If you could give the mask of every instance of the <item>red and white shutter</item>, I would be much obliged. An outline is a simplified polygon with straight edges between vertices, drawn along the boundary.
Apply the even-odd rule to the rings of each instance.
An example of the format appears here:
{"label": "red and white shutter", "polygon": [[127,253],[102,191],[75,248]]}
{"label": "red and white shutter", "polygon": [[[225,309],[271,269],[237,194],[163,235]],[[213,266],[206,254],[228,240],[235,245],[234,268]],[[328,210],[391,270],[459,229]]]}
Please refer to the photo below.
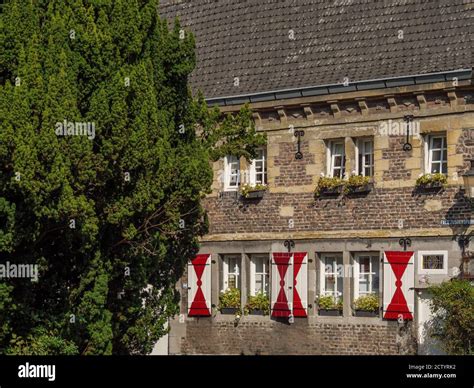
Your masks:
{"label": "red and white shutter", "polygon": [[273,253],[271,261],[272,266],[271,269],[272,277],[271,286],[271,313],[272,317],[283,317],[288,318],[292,316],[293,296],[293,278],[292,263],[293,255],[289,253]]}
{"label": "red and white shutter", "polygon": [[198,255],[188,263],[188,316],[211,316],[211,255],[207,254]]}
{"label": "red and white shutter", "polygon": [[402,317],[405,320],[413,320],[414,304],[414,252],[384,252],[383,279],[383,319],[396,320]]}
{"label": "red and white shutter", "polygon": [[307,266],[308,260],[307,253],[298,252],[293,254],[293,275],[294,279],[293,294],[293,313],[294,317],[307,317],[307,297],[308,293],[307,276]]}

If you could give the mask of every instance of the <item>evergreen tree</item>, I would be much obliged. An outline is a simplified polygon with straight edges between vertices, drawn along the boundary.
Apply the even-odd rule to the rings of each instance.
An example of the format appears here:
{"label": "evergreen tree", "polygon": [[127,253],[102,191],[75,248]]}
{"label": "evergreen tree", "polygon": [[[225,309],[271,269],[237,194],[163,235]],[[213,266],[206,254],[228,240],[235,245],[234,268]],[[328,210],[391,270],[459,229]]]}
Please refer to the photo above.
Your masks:
{"label": "evergreen tree", "polygon": [[[19,354],[142,354],[150,352],[154,343],[164,334],[167,319],[177,313],[178,296],[174,288],[188,260],[198,252],[198,237],[206,232],[206,217],[200,202],[209,191],[212,181],[211,161],[227,154],[251,158],[265,139],[256,134],[249,109],[245,108],[236,116],[222,117],[217,109],[209,110],[202,96],[192,97],[187,80],[195,65],[194,38],[188,31],[182,36],[179,21],[170,31],[167,22],[158,17],[158,0],[53,0],[45,1],[11,0],[6,4],[0,17],[0,238],[0,263],[39,265],[39,282],[32,282],[28,279],[0,279],[0,353]],[[67,135],[68,125],[89,123],[89,132],[79,135]]]}

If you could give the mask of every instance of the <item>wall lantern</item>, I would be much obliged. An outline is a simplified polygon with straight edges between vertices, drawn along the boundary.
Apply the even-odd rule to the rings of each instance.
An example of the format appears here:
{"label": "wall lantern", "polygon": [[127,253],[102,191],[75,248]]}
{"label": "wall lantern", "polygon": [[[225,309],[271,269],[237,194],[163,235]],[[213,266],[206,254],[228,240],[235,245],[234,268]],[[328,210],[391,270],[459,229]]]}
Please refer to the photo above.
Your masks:
{"label": "wall lantern", "polygon": [[467,199],[468,197],[471,201],[472,200],[474,199],[474,159],[472,159],[471,161],[470,159],[471,166],[469,171],[462,175],[464,182],[464,186]]}

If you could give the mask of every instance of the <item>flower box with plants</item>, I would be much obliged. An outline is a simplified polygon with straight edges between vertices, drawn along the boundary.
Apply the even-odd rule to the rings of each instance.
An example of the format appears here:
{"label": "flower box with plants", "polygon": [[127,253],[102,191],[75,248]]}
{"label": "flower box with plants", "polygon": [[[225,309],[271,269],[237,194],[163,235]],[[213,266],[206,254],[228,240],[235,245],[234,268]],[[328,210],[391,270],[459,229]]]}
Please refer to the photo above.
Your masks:
{"label": "flower box with plants", "polygon": [[416,187],[421,190],[428,191],[435,190],[439,190],[447,185],[447,178],[445,174],[439,173],[435,173],[431,174],[426,174],[422,175],[417,179],[416,183]]}
{"label": "flower box with plants", "polygon": [[357,175],[351,175],[347,181],[344,187],[344,194],[348,195],[353,194],[366,194],[370,192],[373,188],[373,184],[370,179],[370,177],[363,176]]}
{"label": "flower box with plants", "polygon": [[231,288],[221,293],[219,297],[219,309],[222,314],[236,314],[241,312],[241,294],[239,289],[235,288]]}
{"label": "flower box with plants", "polygon": [[374,317],[379,315],[379,298],[377,294],[371,294],[367,295],[361,296],[355,300],[354,304],[355,316],[364,317]]}
{"label": "flower box with plants", "polygon": [[269,315],[270,309],[270,302],[268,296],[264,293],[260,292],[254,296],[249,296],[244,311],[245,314],[256,315]]}
{"label": "flower box with plants", "polygon": [[336,302],[333,296],[320,296],[317,301],[318,305],[318,309],[319,315],[324,316],[342,316],[343,301],[341,297],[337,302]]}
{"label": "flower box with plants", "polygon": [[336,196],[340,195],[343,191],[344,183],[342,179],[338,177],[320,177],[319,179],[314,193],[316,198],[328,196]]}
{"label": "flower box with plants", "polygon": [[245,184],[247,185],[243,185],[240,191],[241,195],[244,199],[258,199],[263,198],[264,194],[267,190],[267,186],[265,185],[259,184],[253,185]]}

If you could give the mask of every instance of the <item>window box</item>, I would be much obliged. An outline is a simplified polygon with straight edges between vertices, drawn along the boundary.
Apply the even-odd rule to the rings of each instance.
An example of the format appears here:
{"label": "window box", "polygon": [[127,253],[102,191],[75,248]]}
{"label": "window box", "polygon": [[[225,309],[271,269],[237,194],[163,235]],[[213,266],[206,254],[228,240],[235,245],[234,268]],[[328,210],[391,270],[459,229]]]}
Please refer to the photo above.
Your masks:
{"label": "window box", "polygon": [[337,177],[330,178],[328,177],[321,177],[318,181],[315,191],[315,198],[321,197],[338,196],[343,192],[344,188],[344,184],[341,178]]}
{"label": "window box", "polygon": [[264,185],[259,185],[259,184],[254,186],[248,185],[244,185],[241,190],[241,194],[242,198],[247,199],[262,199],[267,189],[268,188]]}
{"label": "window box", "polygon": [[340,298],[336,300],[334,296],[330,295],[326,295],[324,296],[320,296],[317,301],[318,305],[318,309],[319,315],[324,316],[341,316],[342,314],[343,300]]}
{"label": "window box", "polygon": [[268,297],[265,293],[261,292],[257,294],[249,296],[247,304],[244,309],[244,314],[259,315],[268,315],[270,312],[270,302]]}
{"label": "window box", "polygon": [[260,309],[253,309],[249,311],[250,316],[251,315],[255,315],[262,316],[267,315],[264,310]]}
{"label": "window box", "polygon": [[235,315],[241,312],[241,294],[239,289],[235,288],[231,288],[226,291],[220,294],[219,301],[219,311],[223,314],[233,314]]}
{"label": "window box", "polygon": [[220,310],[221,314],[230,315],[234,315],[240,311],[240,308],[226,307],[222,307]]}
{"label": "window box", "polygon": [[446,175],[439,173],[433,174],[426,174],[419,177],[416,182],[416,186],[418,190],[423,191],[438,191],[445,187],[447,183],[447,179]]}
{"label": "window box", "polygon": [[322,316],[342,316],[342,310],[336,309],[319,309],[319,315]]}
{"label": "window box", "polygon": [[361,186],[356,186],[358,187],[351,188],[350,194],[366,194],[370,192],[373,188],[373,183],[368,183]]}
{"label": "window box", "polygon": [[320,196],[324,197],[339,196],[343,191],[344,186],[342,185],[331,188],[325,188],[321,190],[320,195]]}
{"label": "window box", "polygon": [[378,317],[379,315],[378,311],[357,310],[356,310],[354,315],[358,317]]}
{"label": "window box", "polygon": [[373,183],[371,182],[369,177],[365,176],[354,175],[349,178],[346,184],[344,190],[345,195],[358,194],[366,194],[371,191],[373,187]]}

